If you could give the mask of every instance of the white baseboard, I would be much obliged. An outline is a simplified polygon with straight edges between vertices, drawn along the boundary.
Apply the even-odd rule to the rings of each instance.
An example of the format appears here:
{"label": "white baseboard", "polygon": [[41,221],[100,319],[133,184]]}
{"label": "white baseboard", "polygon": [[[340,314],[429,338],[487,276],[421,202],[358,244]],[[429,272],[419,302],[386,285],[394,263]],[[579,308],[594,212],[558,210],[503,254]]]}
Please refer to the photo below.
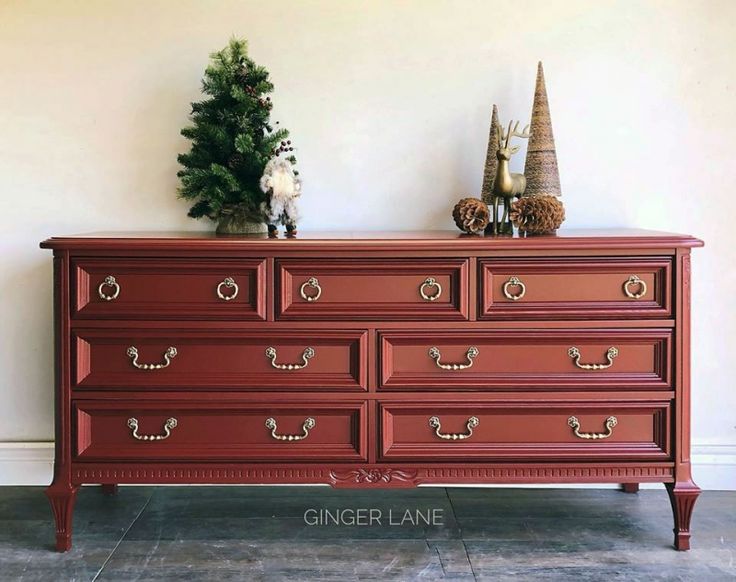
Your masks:
{"label": "white baseboard", "polygon": [[[0,444],[0,485],[47,485],[51,482],[53,466],[54,448],[53,442],[8,442]],[[692,452],[693,473],[695,482],[704,490],[725,490],[736,491],[736,445],[719,444],[717,445],[693,445]],[[586,485],[583,487],[608,487],[601,485]]]}
{"label": "white baseboard", "polygon": [[49,485],[53,475],[54,442],[6,442],[0,444],[0,485]]}
{"label": "white baseboard", "polygon": [[736,444],[717,444],[715,445],[693,445],[691,453],[691,459],[693,466],[693,477],[696,484],[704,490],[723,490],[736,491]]}

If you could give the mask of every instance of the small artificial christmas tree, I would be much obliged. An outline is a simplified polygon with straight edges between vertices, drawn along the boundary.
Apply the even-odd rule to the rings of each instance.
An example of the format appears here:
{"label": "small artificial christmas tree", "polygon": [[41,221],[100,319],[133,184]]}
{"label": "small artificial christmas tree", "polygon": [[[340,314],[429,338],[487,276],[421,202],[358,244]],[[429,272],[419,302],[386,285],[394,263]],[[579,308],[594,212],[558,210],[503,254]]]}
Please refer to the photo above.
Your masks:
{"label": "small artificial christmas tree", "polygon": [[266,68],[257,65],[247,56],[247,41],[233,38],[225,49],[211,55],[211,62],[206,68],[201,89],[208,98],[192,104],[191,125],[182,130],[181,134],[193,142],[189,153],[178,155],[178,161],[184,167],[177,174],[180,179],[179,197],[195,202],[187,215],[194,218],[207,217],[218,222],[217,232],[265,232],[265,217],[261,206],[266,197],[259,183],[269,159],[284,153],[291,164],[296,163],[286,129],[273,129],[269,120],[272,101],[267,95],[274,90]]}

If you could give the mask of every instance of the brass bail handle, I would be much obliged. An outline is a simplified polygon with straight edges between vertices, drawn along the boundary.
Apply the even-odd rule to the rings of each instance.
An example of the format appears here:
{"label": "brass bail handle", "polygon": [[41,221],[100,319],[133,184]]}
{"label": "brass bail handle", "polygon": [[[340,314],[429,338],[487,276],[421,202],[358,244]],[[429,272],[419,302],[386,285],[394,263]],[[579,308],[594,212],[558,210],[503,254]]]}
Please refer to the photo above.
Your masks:
{"label": "brass bail handle", "polygon": [[150,364],[142,364],[138,362],[138,358],[139,354],[137,348],[134,346],[129,346],[126,351],[127,356],[132,360],[132,363],[135,368],[143,370],[157,370],[165,368],[171,364],[171,360],[177,356],[178,352],[176,347],[171,346],[163,353],[164,363]]}
{"label": "brass bail handle", "polygon": [[472,367],[474,359],[479,355],[479,348],[472,346],[468,348],[466,353],[467,363],[455,364],[447,364],[441,363],[441,353],[438,347],[431,347],[428,352],[429,356],[434,359],[437,367],[446,370],[463,370]]}
{"label": "brass bail handle", "polygon": [[619,350],[613,346],[607,350],[606,355],[607,363],[603,364],[586,364],[580,362],[581,355],[580,351],[577,347],[573,346],[568,349],[568,354],[573,360],[576,367],[586,370],[600,370],[609,368],[613,365],[613,361],[619,354]]}
{"label": "brass bail handle", "polygon": [[316,426],[316,420],[311,417],[305,419],[302,426],[302,435],[294,434],[276,434],[277,426],[277,421],[272,417],[268,417],[265,422],[265,427],[271,431],[271,438],[282,441],[297,441],[306,439],[309,435],[309,431]]}
{"label": "brass bail handle", "polygon": [[568,419],[568,424],[573,430],[575,436],[582,439],[593,440],[605,439],[611,437],[613,433],[613,429],[618,423],[616,416],[609,416],[605,422],[606,433],[584,432],[580,432],[580,423],[577,417],[571,415]]}
{"label": "brass bail handle", "polygon": [[302,354],[302,363],[294,364],[280,364],[276,362],[277,354],[276,348],[272,347],[268,347],[265,352],[266,357],[270,359],[272,367],[282,370],[299,370],[307,367],[310,359],[314,357],[316,353],[312,347],[305,348]]}
{"label": "brass bail handle", "polygon": [[441,433],[441,423],[438,416],[432,416],[429,420],[429,426],[435,430],[436,436],[444,440],[464,440],[473,436],[473,429],[479,425],[479,419],[475,416],[469,417],[466,422],[466,433]]}
{"label": "brass bail handle", "polygon": [[171,417],[166,420],[164,426],[164,435],[138,435],[139,421],[134,417],[132,417],[127,420],[127,425],[132,431],[132,435],[135,439],[145,441],[158,441],[167,439],[171,434],[171,430],[178,426],[177,418]]}

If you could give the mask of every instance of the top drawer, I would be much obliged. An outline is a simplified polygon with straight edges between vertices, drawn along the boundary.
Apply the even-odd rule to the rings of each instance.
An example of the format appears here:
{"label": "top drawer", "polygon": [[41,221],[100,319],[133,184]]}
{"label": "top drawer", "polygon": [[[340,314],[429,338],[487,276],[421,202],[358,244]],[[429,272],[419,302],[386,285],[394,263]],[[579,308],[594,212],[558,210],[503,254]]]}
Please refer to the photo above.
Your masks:
{"label": "top drawer", "polygon": [[75,288],[72,293],[72,316],[81,319],[211,319],[265,320],[265,261],[260,259],[222,260],[154,259],[142,258],[138,259],[76,259],[72,265],[72,278]]}
{"label": "top drawer", "polygon": [[670,260],[664,256],[641,259],[587,258],[507,259],[480,260],[480,273],[482,289],[480,300],[480,319],[542,318],[547,319],[596,318],[666,318],[671,315]]}
{"label": "top drawer", "polygon": [[277,266],[277,313],[279,319],[302,320],[363,320],[367,319],[400,320],[463,320],[468,318],[468,261],[464,259],[407,259],[393,260],[355,259],[337,260],[306,259],[278,261]]}

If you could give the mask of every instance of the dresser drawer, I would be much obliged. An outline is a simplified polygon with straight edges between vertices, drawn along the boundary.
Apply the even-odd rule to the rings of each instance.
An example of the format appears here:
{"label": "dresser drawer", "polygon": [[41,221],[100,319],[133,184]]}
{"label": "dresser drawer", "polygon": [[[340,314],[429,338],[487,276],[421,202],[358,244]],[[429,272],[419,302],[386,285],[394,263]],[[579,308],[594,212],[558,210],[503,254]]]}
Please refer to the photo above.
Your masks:
{"label": "dresser drawer", "polygon": [[361,320],[372,319],[395,320],[463,320],[468,318],[468,260],[432,259],[372,260],[368,259],[328,260],[310,259],[281,261],[277,262],[277,315],[278,319],[303,320]]}
{"label": "dresser drawer", "polygon": [[322,404],[306,403],[226,403],[211,399],[204,402],[145,403],[133,401],[102,402],[94,401],[78,401],[74,408],[76,432],[76,458],[83,460],[241,460],[364,460],[366,448],[366,425],[365,402],[350,402]]}
{"label": "dresser drawer", "polygon": [[536,459],[542,460],[575,459],[586,461],[615,458],[637,460],[666,460],[670,458],[670,402],[620,402],[587,401],[510,403],[469,402],[459,403],[446,401],[433,403],[381,403],[381,457],[390,460],[450,460],[466,462],[470,459],[479,460]]}
{"label": "dresser drawer", "polygon": [[113,259],[76,259],[72,265],[72,276],[75,286],[72,295],[72,316],[79,319],[214,319],[265,320],[265,261],[260,259],[225,260],[219,259]]}
{"label": "dresser drawer", "polygon": [[365,390],[367,386],[367,332],[358,330],[342,331],[266,331],[250,332],[227,330],[172,330],[87,329],[74,331],[73,388],[82,389],[265,389],[306,390]]}
{"label": "dresser drawer", "polygon": [[520,388],[529,389],[549,387],[591,389],[671,389],[671,331],[658,329],[580,330],[493,330],[455,332],[451,331],[380,332],[381,361],[379,390],[472,389],[478,390]]}
{"label": "dresser drawer", "polygon": [[670,260],[666,258],[633,259],[579,258],[519,259],[480,260],[481,299],[479,312],[482,319],[541,318],[546,319],[581,318],[641,318],[645,317],[666,318],[671,315]]}

